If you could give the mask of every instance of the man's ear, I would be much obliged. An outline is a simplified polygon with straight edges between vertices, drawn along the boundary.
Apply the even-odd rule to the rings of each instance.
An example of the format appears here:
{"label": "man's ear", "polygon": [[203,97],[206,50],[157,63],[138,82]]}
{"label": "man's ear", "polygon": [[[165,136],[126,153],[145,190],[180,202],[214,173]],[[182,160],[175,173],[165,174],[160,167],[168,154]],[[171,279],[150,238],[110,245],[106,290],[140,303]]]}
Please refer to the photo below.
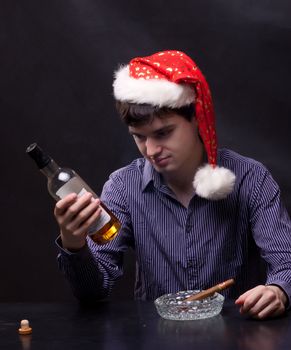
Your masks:
{"label": "man's ear", "polygon": [[191,123],[194,123],[191,125],[194,125],[195,131],[195,133],[196,131],[199,138],[203,145],[203,140],[200,134],[198,126],[198,123],[195,116],[194,116],[191,121]]}
{"label": "man's ear", "polygon": [[197,130],[198,135],[199,134],[198,123],[195,116],[194,115],[190,122],[194,127],[196,131]]}
{"label": "man's ear", "polygon": [[191,121],[196,128],[198,129],[198,124],[195,116],[193,116],[191,120]]}

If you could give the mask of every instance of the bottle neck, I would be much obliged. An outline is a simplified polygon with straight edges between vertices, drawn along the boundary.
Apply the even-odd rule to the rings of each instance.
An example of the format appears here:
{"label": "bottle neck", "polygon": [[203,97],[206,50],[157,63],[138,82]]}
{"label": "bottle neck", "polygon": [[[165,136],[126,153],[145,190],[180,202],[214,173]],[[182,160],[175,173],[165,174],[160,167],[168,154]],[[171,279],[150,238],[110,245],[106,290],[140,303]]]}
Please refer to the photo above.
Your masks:
{"label": "bottle neck", "polygon": [[52,160],[43,168],[39,170],[43,173],[43,174],[49,178],[53,177],[53,176],[59,169],[59,167],[57,163],[53,160]]}

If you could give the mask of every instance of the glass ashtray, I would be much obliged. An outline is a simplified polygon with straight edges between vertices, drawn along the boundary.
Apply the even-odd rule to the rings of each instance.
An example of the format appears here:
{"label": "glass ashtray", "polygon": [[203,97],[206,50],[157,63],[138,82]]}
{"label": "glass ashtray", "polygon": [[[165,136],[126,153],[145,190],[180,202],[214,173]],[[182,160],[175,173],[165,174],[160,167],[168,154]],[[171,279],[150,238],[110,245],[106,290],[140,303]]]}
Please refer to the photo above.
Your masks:
{"label": "glass ashtray", "polygon": [[180,291],[176,293],[166,294],[159,297],[154,301],[158,314],[165,319],[176,320],[195,320],[208,318],[213,317],[217,315],[221,312],[223,306],[224,300],[224,296],[218,293],[215,293],[211,296],[201,300],[191,301],[184,300],[189,296],[200,292],[200,290],[190,290],[186,291]]}

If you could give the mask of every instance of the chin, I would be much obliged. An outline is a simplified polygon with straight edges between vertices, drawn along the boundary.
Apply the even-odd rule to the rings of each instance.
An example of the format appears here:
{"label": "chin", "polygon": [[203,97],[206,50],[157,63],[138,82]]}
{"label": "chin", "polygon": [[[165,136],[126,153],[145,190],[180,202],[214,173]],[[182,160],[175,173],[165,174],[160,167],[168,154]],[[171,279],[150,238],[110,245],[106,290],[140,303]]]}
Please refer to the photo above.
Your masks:
{"label": "chin", "polygon": [[175,169],[173,167],[169,166],[165,167],[161,167],[154,164],[153,165],[154,169],[159,173],[163,175],[164,174],[169,174],[175,171]]}

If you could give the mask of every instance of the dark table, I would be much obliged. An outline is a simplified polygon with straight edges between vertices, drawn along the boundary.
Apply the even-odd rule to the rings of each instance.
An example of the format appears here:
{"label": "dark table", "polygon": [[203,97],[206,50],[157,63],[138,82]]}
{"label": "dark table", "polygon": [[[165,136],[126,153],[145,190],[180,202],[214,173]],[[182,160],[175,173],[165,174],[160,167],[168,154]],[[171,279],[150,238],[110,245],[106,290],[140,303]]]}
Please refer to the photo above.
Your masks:
{"label": "dark table", "polygon": [[[133,349],[165,350],[174,349],[221,350],[219,349],[276,350],[291,349],[291,316],[287,315],[279,319],[263,321],[252,320],[240,315],[236,306],[230,302],[225,303],[222,313],[215,317],[209,319],[193,321],[177,321],[165,320],[159,317],[152,302],[110,301],[112,302],[102,302],[92,308],[82,307],[78,304],[32,303],[0,303],[0,350],[7,350],[14,349],[37,350],[80,349],[84,350]],[[20,336],[18,332],[19,324],[22,319],[28,319],[33,330],[32,334],[28,336]]]}

